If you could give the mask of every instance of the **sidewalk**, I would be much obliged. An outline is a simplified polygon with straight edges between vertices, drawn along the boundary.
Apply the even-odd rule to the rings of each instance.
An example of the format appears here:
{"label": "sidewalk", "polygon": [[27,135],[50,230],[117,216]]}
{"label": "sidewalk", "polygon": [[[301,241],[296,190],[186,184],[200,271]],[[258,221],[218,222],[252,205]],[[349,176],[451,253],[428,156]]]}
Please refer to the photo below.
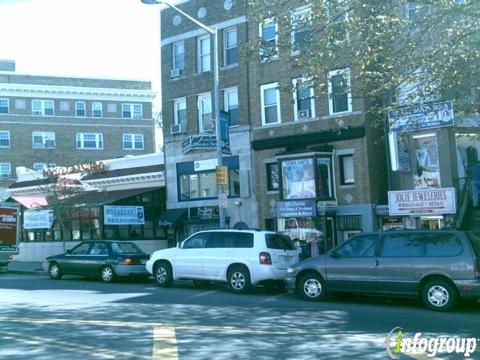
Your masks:
{"label": "sidewalk", "polygon": [[36,274],[34,275],[45,274],[46,276],[46,272],[42,269],[42,262],[33,262],[15,261],[11,261],[8,266],[8,272],[10,273],[29,274]]}

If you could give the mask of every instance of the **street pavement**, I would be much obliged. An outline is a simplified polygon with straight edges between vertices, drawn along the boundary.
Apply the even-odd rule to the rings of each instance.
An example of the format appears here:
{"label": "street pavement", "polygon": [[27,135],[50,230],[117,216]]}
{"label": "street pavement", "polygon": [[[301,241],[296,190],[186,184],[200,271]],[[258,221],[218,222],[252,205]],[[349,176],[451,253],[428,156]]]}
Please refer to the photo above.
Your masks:
{"label": "street pavement", "polygon": [[[414,300],[377,298],[356,296],[333,297],[318,303],[307,302],[290,293],[268,291],[259,287],[244,295],[230,294],[221,283],[197,287],[189,282],[179,282],[167,289],[158,288],[150,281],[124,280],[111,284],[74,277],[66,277],[59,281],[50,280],[45,274],[14,274],[0,274],[0,359],[189,359],[344,359],[386,359],[385,340],[389,331],[398,326],[411,334],[419,331],[428,336],[448,335],[453,336],[480,337],[480,304],[462,305],[450,313],[431,312]],[[471,358],[480,358],[478,350]]]}

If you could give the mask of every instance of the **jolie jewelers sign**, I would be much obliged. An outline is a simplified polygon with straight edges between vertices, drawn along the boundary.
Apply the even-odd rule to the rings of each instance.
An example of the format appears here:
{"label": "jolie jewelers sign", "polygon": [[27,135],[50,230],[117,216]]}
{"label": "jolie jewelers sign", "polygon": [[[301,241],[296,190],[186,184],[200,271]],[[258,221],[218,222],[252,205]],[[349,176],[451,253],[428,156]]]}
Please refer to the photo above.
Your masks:
{"label": "jolie jewelers sign", "polygon": [[453,214],[456,212],[455,199],[455,188],[441,188],[437,189],[408,190],[402,191],[388,191],[389,215],[391,216],[406,215],[432,215]]}
{"label": "jolie jewelers sign", "polygon": [[145,223],[144,212],[144,206],[104,206],[104,225],[142,225]]}

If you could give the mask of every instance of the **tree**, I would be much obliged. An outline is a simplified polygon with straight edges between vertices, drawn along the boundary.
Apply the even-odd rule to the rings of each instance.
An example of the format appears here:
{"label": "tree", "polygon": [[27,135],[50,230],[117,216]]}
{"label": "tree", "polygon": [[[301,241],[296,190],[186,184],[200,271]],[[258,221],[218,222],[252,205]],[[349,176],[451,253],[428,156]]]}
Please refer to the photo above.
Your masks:
{"label": "tree", "polygon": [[[280,35],[277,46],[281,56],[288,59],[292,67],[313,80],[316,88],[325,93],[328,85],[327,80],[328,71],[345,67],[351,68],[352,97],[364,99],[369,119],[383,126],[387,109],[407,103],[411,104],[433,101],[453,100],[457,114],[479,114],[480,107],[480,2],[476,0],[420,0],[416,1],[392,0],[310,0],[299,2],[287,0],[248,0],[248,10],[250,18],[261,22],[268,18],[273,18],[278,22]],[[247,56],[252,60],[266,44],[260,40],[248,48]],[[290,57],[292,31],[297,31],[295,45],[300,50],[298,55]],[[293,10],[302,5],[309,5],[311,10],[303,13],[303,16],[292,17]]]}

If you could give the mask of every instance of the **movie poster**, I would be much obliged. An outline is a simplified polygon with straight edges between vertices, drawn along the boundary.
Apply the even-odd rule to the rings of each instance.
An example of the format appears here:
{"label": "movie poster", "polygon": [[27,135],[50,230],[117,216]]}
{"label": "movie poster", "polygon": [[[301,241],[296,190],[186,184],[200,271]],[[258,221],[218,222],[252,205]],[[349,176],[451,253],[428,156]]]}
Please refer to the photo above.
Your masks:
{"label": "movie poster", "polygon": [[417,137],[413,137],[417,170],[416,174],[414,174],[414,189],[436,188],[441,188],[440,178],[440,174],[437,139],[436,135],[426,135],[428,136]]}

